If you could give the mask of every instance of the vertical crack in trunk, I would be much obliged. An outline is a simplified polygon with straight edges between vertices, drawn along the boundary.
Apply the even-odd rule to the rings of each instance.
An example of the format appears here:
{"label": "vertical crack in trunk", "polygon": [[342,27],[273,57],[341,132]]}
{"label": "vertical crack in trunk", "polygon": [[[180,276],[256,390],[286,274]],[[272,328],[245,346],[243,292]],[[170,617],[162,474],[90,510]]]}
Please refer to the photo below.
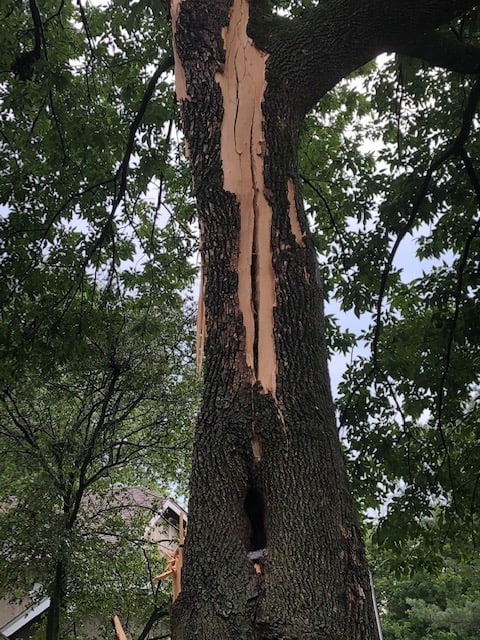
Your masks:
{"label": "vertical crack in trunk", "polygon": [[264,497],[262,491],[257,487],[253,486],[248,489],[245,500],[244,507],[250,523],[250,551],[254,551],[264,550],[267,545],[267,540],[265,526],[265,510]]}
{"label": "vertical crack in trunk", "polygon": [[229,25],[223,32],[226,57],[224,69],[215,76],[223,94],[224,114],[221,136],[221,153],[224,176],[224,189],[235,194],[240,210],[240,243],[237,267],[238,275],[238,296],[245,329],[245,354],[246,362],[252,373],[252,382],[259,382],[264,392],[275,396],[276,380],[276,357],[273,326],[273,310],[275,306],[275,279],[272,262],[271,233],[272,210],[264,194],[264,142],[262,104],[265,87],[265,71],[267,54],[257,49],[247,35],[247,26],[249,18],[249,5],[247,0],[234,0]]}

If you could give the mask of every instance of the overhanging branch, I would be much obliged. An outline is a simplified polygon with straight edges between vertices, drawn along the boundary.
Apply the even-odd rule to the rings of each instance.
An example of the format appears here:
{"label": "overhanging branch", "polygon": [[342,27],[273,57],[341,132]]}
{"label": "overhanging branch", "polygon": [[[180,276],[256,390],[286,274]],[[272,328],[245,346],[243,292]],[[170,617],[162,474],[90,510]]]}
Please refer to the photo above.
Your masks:
{"label": "overhanging branch", "polygon": [[477,74],[480,70],[480,49],[469,44],[463,43],[454,37],[443,33],[431,32],[414,41],[399,44],[390,52],[397,53],[422,60],[426,62],[430,65],[440,67],[452,71],[464,74]]}
{"label": "overhanging branch", "polygon": [[[411,48],[413,40],[419,47],[425,36],[479,5],[478,0],[429,0],[417,1],[375,0],[360,3],[356,0],[323,0],[297,17],[281,20],[275,15],[259,16],[257,12],[253,18],[252,36],[256,45],[270,54],[268,66],[273,82],[280,89],[296,97],[298,111],[301,115],[308,112],[323,96],[345,77],[383,52],[398,51],[403,47]],[[473,51],[468,46],[457,66],[463,69],[478,68]],[[452,68],[454,51],[448,50],[444,55],[444,64],[450,60]]]}
{"label": "overhanging branch", "polygon": [[125,153],[117,174],[120,176],[120,188],[117,194],[112,207],[112,215],[113,215],[126,191],[127,183],[127,177],[130,160],[134,147],[136,134],[143,120],[147,108],[155,90],[158,81],[161,75],[173,67],[174,62],[173,55],[168,52],[160,62],[149,81],[140,105],[134,119],[130,125],[128,138]]}

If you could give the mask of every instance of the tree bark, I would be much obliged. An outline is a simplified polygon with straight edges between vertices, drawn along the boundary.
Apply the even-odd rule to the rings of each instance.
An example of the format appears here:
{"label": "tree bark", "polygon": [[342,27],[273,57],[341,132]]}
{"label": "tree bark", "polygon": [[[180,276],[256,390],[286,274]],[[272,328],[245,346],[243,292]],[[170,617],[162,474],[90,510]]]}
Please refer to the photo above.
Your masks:
{"label": "tree bark", "polygon": [[66,577],[64,564],[61,560],[57,560],[55,567],[55,576],[49,591],[50,603],[47,614],[46,636],[46,640],[59,640],[60,636],[60,629],[62,610],[65,598],[65,581]]}
{"label": "tree bark", "polygon": [[408,23],[410,37],[428,31],[470,2],[404,2],[395,21],[385,6],[398,8],[398,3],[323,2],[302,21],[268,20],[245,0],[174,0],[172,5],[178,98],[192,171],[200,225],[203,280],[204,393],[195,442],[182,591],[174,606],[172,623],[174,640],[209,639],[254,639],[379,640],[363,543],[348,483],[335,422],[324,339],[322,296],[315,254],[303,208],[297,165],[298,137],[305,113],[344,75],[399,40]]}

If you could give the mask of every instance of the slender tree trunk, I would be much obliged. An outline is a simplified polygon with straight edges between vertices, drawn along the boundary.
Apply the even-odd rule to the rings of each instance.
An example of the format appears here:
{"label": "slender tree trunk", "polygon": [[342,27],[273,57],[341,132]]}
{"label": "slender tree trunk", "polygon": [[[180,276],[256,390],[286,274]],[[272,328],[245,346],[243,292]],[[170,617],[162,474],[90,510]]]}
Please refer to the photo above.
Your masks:
{"label": "slender tree trunk", "polygon": [[65,568],[62,560],[57,560],[55,568],[55,577],[50,589],[50,604],[47,615],[47,624],[45,640],[59,640],[61,636],[60,635],[61,615],[65,596]]}
{"label": "slender tree trunk", "polygon": [[275,69],[268,69],[268,55],[256,48],[246,33],[250,9],[247,0],[185,0],[172,6],[177,58],[177,84],[199,212],[203,264],[204,397],[196,435],[182,592],[173,610],[173,637],[178,640],[226,638],[374,640],[378,638],[364,549],[348,487],[332,404],[324,338],[322,296],[317,272],[316,255],[309,236],[300,193],[296,159],[298,135],[303,117],[286,85],[275,81]]}
{"label": "slender tree trunk", "polygon": [[[64,526],[59,532],[61,542],[56,561],[54,577],[49,590],[50,603],[47,615],[47,619],[46,640],[61,640],[62,617],[65,607],[65,602],[67,587],[67,542],[77,517],[81,499],[83,492],[83,487],[73,496],[71,486],[64,488],[63,503]],[[58,473],[58,477],[63,480],[63,469],[59,464]]]}
{"label": "slender tree trunk", "polygon": [[177,87],[199,214],[203,276],[200,333],[204,363],[204,394],[195,443],[182,592],[173,610],[173,636],[176,640],[253,639],[379,640],[365,554],[337,433],[327,368],[321,288],[317,274],[316,258],[303,208],[297,165],[298,136],[305,114],[337,81],[384,49],[393,50],[405,37],[418,38],[473,2],[438,0],[360,3],[349,0],[324,0],[301,19],[287,21],[264,14],[267,3],[249,0],[172,0]]}

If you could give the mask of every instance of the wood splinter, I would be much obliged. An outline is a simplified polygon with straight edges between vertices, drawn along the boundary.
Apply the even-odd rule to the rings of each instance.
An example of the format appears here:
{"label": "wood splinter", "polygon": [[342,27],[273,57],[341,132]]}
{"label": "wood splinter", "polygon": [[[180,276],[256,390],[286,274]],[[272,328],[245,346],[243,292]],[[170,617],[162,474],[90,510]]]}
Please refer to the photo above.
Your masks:
{"label": "wood splinter", "polygon": [[118,616],[116,614],[113,618],[113,623],[117,640],[127,640],[127,637],[124,631]]}
{"label": "wood splinter", "polygon": [[183,514],[179,514],[179,544],[173,553],[169,553],[164,550],[161,551],[167,559],[167,567],[166,571],[159,575],[154,577],[155,582],[172,577],[173,582],[172,589],[172,598],[174,602],[181,591],[181,572],[183,564],[183,548],[185,536],[184,523]]}

